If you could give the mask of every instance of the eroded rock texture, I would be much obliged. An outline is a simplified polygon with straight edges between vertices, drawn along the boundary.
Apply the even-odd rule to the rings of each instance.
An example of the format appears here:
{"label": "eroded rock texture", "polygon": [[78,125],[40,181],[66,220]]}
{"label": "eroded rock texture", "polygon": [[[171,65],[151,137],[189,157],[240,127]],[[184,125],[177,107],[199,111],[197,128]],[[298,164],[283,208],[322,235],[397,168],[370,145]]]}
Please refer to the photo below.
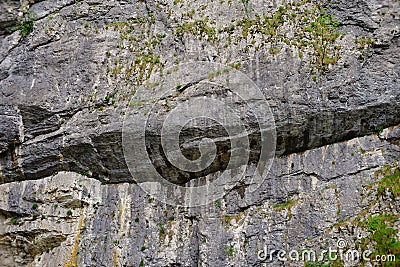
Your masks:
{"label": "eroded rock texture", "polygon": [[[386,195],[377,189],[382,175],[374,175],[386,165],[386,174],[395,173],[400,155],[399,140],[400,107],[399,58],[399,1],[391,0],[336,1],[288,3],[284,1],[74,1],[7,1],[0,2],[0,257],[1,266],[258,266],[263,263],[256,255],[266,244],[272,249],[318,247],[326,241],[333,242],[339,237],[353,240],[359,233],[364,239],[369,233],[362,224],[351,223],[357,218],[369,220],[362,211],[398,216],[398,195],[388,191]],[[223,199],[204,208],[186,209],[170,207],[153,200],[134,184],[124,159],[122,144],[123,118],[127,109],[146,113],[143,103],[130,98],[152,90],[157,86],[145,80],[161,73],[166,77],[174,65],[189,61],[207,61],[221,63],[244,72],[261,89],[270,106],[275,119],[277,143],[276,158],[269,175],[256,193],[248,194],[246,180],[227,192]],[[207,95],[207,90],[198,90],[196,85],[176,84],[176,94],[157,101],[158,114],[165,117],[176,106],[195,95]],[[198,133],[213,132],[215,139],[223,131],[216,127],[183,131],[185,155],[198,155]],[[158,138],[159,124],[149,125],[149,140]],[[226,158],[222,158],[208,174],[212,176],[222,168]],[[303,266],[304,262],[276,262],[267,266],[284,265]],[[245,122],[254,130],[255,119],[245,117]],[[258,161],[254,157],[248,161],[249,169]],[[227,140],[217,143],[223,152]],[[156,154],[155,165],[164,166]],[[237,102],[232,107],[242,109],[243,103]],[[393,220],[394,229],[398,229],[398,222]]]}
{"label": "eroded rock texture", "polygon": [[[383,164],[394,162],[384,171],[393,172],[398,164],[394,159],[399,153],[399,147],[375,135],[310,150],[302,154],[294,154],[276,159],[270,174],[256,193],[248,194],[245,187],[232,190],[222,199],[206,207],[187,209],[168,206],[152,199],[137,186],[132,184],[103,185],[97,180],[68,172],[61,172],[56,175],[35,181],[15,182],[1,185],[1,250],[3,266],[31,264],[38,266],[138,266],[142,260],[146,266],[260,266],[263,262],[273,266],[287,263],[259,259],[256,255],[266,247],[271,250],[312,248],[319,251],[328,243],[333,246],[339,238],[345,239],[352,246],[363,237],[368,236],[368,231],[360,226],[355,235],[354,229],[358,225],[350,222],[358,217],[361,221],[370,215],[383,210],[393,216],[398,216],[398,198],[392,200],[388,194],[378,198],[376,192]],[[291,262],[292,266],[303,266],[305,262]],[[388,136],[394,130],[385,130],[384,135]]]}

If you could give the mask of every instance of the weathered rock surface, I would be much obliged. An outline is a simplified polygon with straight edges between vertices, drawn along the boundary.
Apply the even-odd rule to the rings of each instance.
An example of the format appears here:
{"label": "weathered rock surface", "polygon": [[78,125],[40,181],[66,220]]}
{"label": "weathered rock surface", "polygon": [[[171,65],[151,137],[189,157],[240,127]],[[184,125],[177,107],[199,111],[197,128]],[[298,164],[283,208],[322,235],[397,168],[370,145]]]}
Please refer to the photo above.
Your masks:
{"label": "weathered rock surface", "polygon": [[[288,263],[258,259],[257,255],[266,246],[270,250],[313,249],[317,251],[328,248],[325,239],[334,249],[334,243],[340,238],[345,239],[350,245],[357,240],[357,234],[352,234],[344,222],[353,220],[374,201],[378,199],[373,193],[376,187],[367,187],[381,179],[376,175],[384,164],[399,164],[394,160],[399,154],[399,147],[373,135],[315,149],[303,153],[280,157],[275,160],[272,170],[257,193],[248,194],[245,187],[232,190],[222,199],[206,207],[189,209],[171,207],[154,200],[134,184],[103,185],[97,180],[68,172],[61,172],[53,176],[38,180],[8,183],[0,186],[0,208],[1,212],[0,229],[0,250],[2,266],[22,266],[28,264],[32,266],[138,266],[142,260],[145,266],[259,266],[264,262],[273,267]],[[390,214],[398,215],[399,199],[393,200],[382,198],[382,205],[391,205]],[[384,130],[382,137],[390,135],[396,129]],[[304,266],[302,261],[289,263],[293,266]],[[379,205],[375,203],[374,212],[379,213]],[[367,230],[358,230],[364,234],[368,234]],[[360,218],[366,217],[369,213],[364,213]],[[348,262],[346,266],[354,266]]]}
{"label": "weathered rock surface", "polygon": [[[395,167],[400,157],[400,84],[399,1],[389,0],[327,1],[321,4],[341,23],[337,30],[344,33],[332,43],[323,43],[325,49],[337,50],[338,56],[330,60],[318,58],[319,37],[298,45],[297,36],[308,35],[285,15],[282,23],[277,18],[277,33],[266,33],[270,38],[261,46],[262,34],[246,24],[264,14],[278,14],[283,1],[114,1],[76,0],[15,1],[7,0],[0,3],[0,266],[260,266],[264,262],[256,257],[266,244],[271,249],[299,249],[311,247],[316,249],[344,237],[353,245],[356,235],[367,236],[368,232],[359,225],[351,226],[356,217],[367,218],[361,211],[399,215],[399,199],[375,195],[376,187],[366,186],[381,179],[374,174],[387,164]],[[274,115],[277,141],[276,158],[269,174],[256,193],[249,193],[247,180],[228,191],[223,199],[206,207],[189,209],[171,207],[153,200],[135,184],[125,162],[122,145],[123,120],[127,107],[132,112],[144,112],[145,106],[130,97],[153,91],[156,85],[144,82],[149,74],[168,73],[168,67],[191,61],[210,61],[232,66],[246,74],[261,89]],[[224,134],[220,126],[207,126],[183,131],[183,151],[189,158],[198,155],[199,135],[210,133],[221,151],[226,152],[227,139],[217,139]],[[195,85],[179,93],[184,85],[177,85],[177,94],[158,101],[156,115],[165,119],[171,109],[194,95],[208,95],[207,90],[199,90]],[[224,153],[206,174],[206,180],[225,168],[226,157]],[[159,138],[159,124],[148,124],[148,142]],[[321,15],[312,10],[316,3],[305,1],[306,14],[314,21]],[[34,20],[33,32],[22,33],[23,17]],[[159,147],[153,147],[154,165],[165,169],[165,161],[160,160]],[[257,129],[254,117],[243,117],[251,132]],[[303,266],[304,262],[281,263],[276,261],[266,266],[292,265]],[[256,155],[247,162],[250,174],[258,159]],[[239,111],[245,106],[239,101],[231,106]],[[257,149],[257,136],[249,135]],[[222,100],[226,92],[221,89],[218,95]],[[295,14],[305,12],[292,6]]]}
{"label": "weathered rock surface", "polygon": [[[141,1],[136,2],[58,1],[40,1],[30,6],[31,13],[35,15],[34,31],[26,37],[20,37],[20,30],[3,36],[0,41],[1,132],[3,136],[0,143],[2,181],[9,182],[18,179],[34,179],[43,177],[62,170],[80,171],[89,169],[100,176],[115,182],[129,181],[127,170],[122,157],[121,136],[122,114],[133,89],[138,89],[114,68],[122,67],[135,61],[135,54],[120,47],[141,46],[124,39],[124,34],[119,29],[120,22],[143,18],[154,18],[149,25],[152,36],[166,36],[154,50],[160,57],[160,61],[167,67],[176,62],[185,62],[195,60],[209,60],[226,64],[233,62],[241,62],[241,68],[263,91],[273,112],[277,129],[277,155],[288,154],[372,133],[379,127],[385,127],[400,124],[399,107],[400,100],[399,75],[399,2],[389,1],[333,2],[327,5],[330,12],[336,16],[341,24],[339,30],[345,33],[342,40],[336,42],[341,46],[339,61],[314,82],[306,51],[303,59],[297,58],[297,48],[282,47],[282,51],[275,56],[268,53],[268,49],[245,53],[239,45],[224,46],[188,34],[183,37],[176,36],[176,29],[187,16],[185,12],[195,8],[201,9],[198,4],[175,4],[170,1],[150,3]],[[264,6],[258,1],[245,5],[237,3],[228,4],[223,2],[209,6],[219,12],[209,12],[207,8],[195,15],[203,19],[206,15],[218,25],[229,24],[232,18],[220,14],[231,13],[238,17],[276,11],[280,3]],[[355,44],[354,39],[372,38],[371,43]],[[183,99],[179,97],[170,101],[178,103]],[[370,47],[365,50],[359,46]]]}

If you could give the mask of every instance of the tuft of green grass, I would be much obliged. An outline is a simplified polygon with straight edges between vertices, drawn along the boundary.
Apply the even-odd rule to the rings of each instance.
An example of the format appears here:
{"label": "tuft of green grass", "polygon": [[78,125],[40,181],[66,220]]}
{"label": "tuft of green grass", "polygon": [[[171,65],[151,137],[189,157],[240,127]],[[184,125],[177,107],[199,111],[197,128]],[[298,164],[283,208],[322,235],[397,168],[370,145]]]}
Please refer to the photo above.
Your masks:
{"label": "tuft of green grass", "polygon": [[397,259],[400,259],[400,243],[397,237],[398,229],[393,228],[394,224],[397,220],[398,216],[387,214],[380,214],[380,215],[367,218],[366,222],[364,222],[368,231],[372,233],[361,242],[365,244],[373,243],[375,250],[370,257],[373,258],[377,255],[395,255],[396,258],[396,262],[386,262],[384,266],[397,266],[398,262]]}
{"label": "tuft of green grass", "polygon": [[221,205],[221,200],[219,199],[215,201],[214,204],[215,207],[221,208],[222,204]]}
{"label": "tuft of green grass", "polygon": [[384,128],[384,127],[380,125],[375,128],[375,129],[377,133],[379,133],[383,132]]}
{"label": "tuft of green grass", "polygon": [[396,216],[392,215],[385,214],[379,215],[367,218],[366,227],[367,228],[369,232],[373,232],[383,228],[387,227],[387,222],[393,222],[396,220]]}
{"label": "tuft of green grass", "polygon": [[161,222],[158,224],[159,228],[159,235],[161,239],[166,233],[166,230],[162,222]]}
{"label": "tuft of green grass", "polygon": [[233,256],[234,252],[235,252],[235,250],[233,246],[227,246],[226,249],[226,251],[229,256]]}
{"label": "tuft of green grass", "polygon": [[18,30],[22,31],[21,32],[21,35],[24,37],[28,36],[34,29],[34,21],[33,16],[31,13],[22,19],[18,21]]}
{"label": "tuft of green grass", "polygon": [[70,210],[67,211],[67,216],[72,216],[73,212]]}
{"label": "tuft of green grass", "polygon": [[78,173],[84,176],[89,176],[90,173],[89,170],[83,170]]}
{"label": "tuft of green grass", "polygon": [[378,196],[383,196],[387,190],[388,191],[389,191],[391,195],[392,199],[394,199],[400,196],[400,171],[398,168],[396,173],[389,175],[383,178],[379,183],[377,190]]}
{"label": "tuft of green grass", "polygon": [[107,94],[105,97],[105,100],[107,103],[110,102],[111,96]]}

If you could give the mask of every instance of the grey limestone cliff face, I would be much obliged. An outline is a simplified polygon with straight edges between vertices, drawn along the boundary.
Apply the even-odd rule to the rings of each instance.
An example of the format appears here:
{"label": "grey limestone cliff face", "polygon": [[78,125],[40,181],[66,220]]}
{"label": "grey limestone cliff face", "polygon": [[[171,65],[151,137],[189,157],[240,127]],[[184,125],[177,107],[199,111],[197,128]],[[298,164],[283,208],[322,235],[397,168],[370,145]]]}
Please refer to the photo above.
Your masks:
{"label": "grey limestone cliff face", "polygon": [[[397,171],[399,150],[398,145],[389,143],[390,137],[398,128],[384,130],[381,136],[368,136],[310,150],[302,154],[294,154],[276,159],[269,175],[257,193],[249,194],[239,187],[227,193],[222,199],[203,207],[195,208],[182,208],[165,205],[143,192],[137,185],[124,183],[112,185],[106,185],[97,180],[74,173],[64,172],[38,180],[8,183],[0,186],[1,234],[0,251],[2,266],[263,266],[304,266],[304,261],[284,262],[256,256],[267,247],[270,250],[295,250],[314,249],[318,253],[329,246],[335,249],[335,242],[342,239],[347,241],[349,248],[353,248],[370,234],[361,223],[353,223],[357,218],[361,222],[373,214],[379,214],[383,211],[392,216],[398,216],[399,198],[394,200],[388,195],[378,196],[376,192],[379,185],[381,166],[387,165],[386,172]],[[344,266],[353,266],[354,262],[344,261]],[[362,262],[362,266],[368,266],[368,262]],[[398,229],[398,222],[393,228]]]}
{"label": "grey limestone cliff face", "polygon": [[[368,221],[366,213],[398,215],[398,194],[382,195],[378,189],[383,170],[396,176],[399,157],[400,115],[399,0],[326,1],[163,1],[98,1],[92,0],[6,1],[0,2],[0,266],[223,266],[304,266],[304,261],[268,262],[256,256],[266,245],[273,249],[300,249],[319,246],[345,238],[350,246],[364,242],[368,235],[365,225],[354,223],[355,218]],[[174,173],[161,152],[159,119],[165,119],[175,107],[193,98],[211,95],[210,90],[200,86],[196,80],[176,85],[174,93],[161,99],[156,97],[157,77],[168,77],[179,66],[188,62],[214,62],[245,74],[262,92],[273,116],[276,134],[276,156],[270,171],[257,191],[250,194],[248,179],[226,191],[222,199],[202,208],[177,208],[158,202],[141,190],[129,171],[124,157],[122,132],[126,111],[147,114],[147,105],[139,99],[145,93],[155,108],[153,119],[146,127],[147,151],[158,171],[182,186],[200,178],[210,179],[226,168],[230,140],[220,125],[204,123],[182,132],[182,150],[187,157],[199,155],[199,141],[204,134],[212,139],[221,155],[207,171],[187,176]],[[242,101],[232,101],[229,107],[240,113],[249,133],[251,156],[245,164],[250,171],[258,161],[260,141],[256,119],[251,112],[241,112],[246,106]],[[226,87],[215,87],[211,94],[221,100],[228,99]],[[344,266],[354,266],[353,262],[343,261]],[[397,220],[392,228],[398,229]]]}
{"label": "grey limestone cliff face", "polygon": [[[325,46],[341,46],[336,64],[324,63],[329,71],[323,74],[315,73],[315,52],[312,48],[315,44],[287,46],[285,42],[295,43],[295,37],[289,38],[298,30],[286,16],[280,30],[288,36],[286,41],[274,36],[264,41],[265,45],[257,50],[253,47],[258,45],[257,32],[243,40],[234,38],[243,38],[243,26],[237,26],[237,33],[233,28],[231,44],[226,45],[224,32],[214,34],[217,42],[203,36],[231,23],[232,17],[225,14],[235,14],[237,20],[262,14],[275,14],[281,2],[224,3],[205,5],[199,3],[139,2],[57,1],[37,1],[29,9],[34,20],[33,32],[22,38],[19,30],[1,37],[0,67],[1,109],[2,132],[8,132],[1,139],[3,181],[8,182],[18,179],[35,179],[63,170],[81,171],[89,168],[97,174],[114,182],[127,181],[128,172],[122,156],[122,148],[117,140],[121,138],[122,115],[137,83],[145,78],[150,68],[157,72],[174,64],[197,60],[215,61],[227,65],[234,63],[260,87],[268,101],[274,116],[277,134],[277,154],[282,155],[373,133],[377,128],[399,124],[399,104],[398,1],[328,2],[327,8],[341,23],[337,31],[345,33],[334,44]],[[189,23],[208,16],[208,24],[192,29]],[[280,53],[270,54],[271,44],[279,43]],[[142,45],[142,41],[156,44],[151,53]],[[170,100],[178,103],[186,98],[183,94]],[[7,22],[13,13],[5,12],[2,19]],[[15,10],[18,2],[11,2],[8,9]],[[197,11],[192,15],[186,15],[191,9]]]}

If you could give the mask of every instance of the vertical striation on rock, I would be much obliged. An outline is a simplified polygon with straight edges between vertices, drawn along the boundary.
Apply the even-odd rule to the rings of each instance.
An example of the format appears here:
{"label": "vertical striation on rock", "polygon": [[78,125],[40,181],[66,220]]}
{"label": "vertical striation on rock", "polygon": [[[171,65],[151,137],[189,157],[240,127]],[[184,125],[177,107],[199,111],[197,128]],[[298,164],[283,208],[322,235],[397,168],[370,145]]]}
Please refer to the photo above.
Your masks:
{"label": "vertical striation on rock", "polygon": [[[399,48],[400,2],[395,0],[319,1],[308,0],[302,1],[195,1],[163,0],[149,1],[41,0],[17,1],[5,0],[0,3],[0,266],[263,266],[311,266],[304,261],[281,262],[276,258],[271,262],[258,256],[261,250],[319,249],[345,238],[348,248],[369,249],[375,253],[398,255],[399,205],[398,181],[400,152],[400,58]],[[135,182],[124,159],[122,131],[127,110],[148,115],[148,103],[155,103],[146,128],[147,151],[158,170],[172,176],[172,170],[162,159],[161,133],[162,121],[177,106],[199,96],[230,99],[226,87],[202,87],[198,80],[174,85],[176,94],[156,99],[157,77],[168,77],[180,63],[198,61],[219,63],[245,74],[260,88],[273,113],[276,129],[276,157],[268,175],[255,193],[250,190],[258,154],[253,152],[242,181],[226,190],[224,197],[207,206],[195,208],[173,207],[162,203],[145,193]],[[212,181],[225,169],[230,140],[219,124],[212,122],[185,128],[181,133],[180,147],[187,158],[197,159],[202,138],[206,136],[215,143],[219,156],[204,177],[192,176],[180,183],[187,185]],[[231,107],[243,115],[252,149],[257,150],[260,143],[256,119],[243,102],[232,98]],[[380,230],[390,232],[388,247],[381,243]],[[355,262],[343,261],[336,266],[355,266]],[[146,102],[139,100],[142,95],[149,96]]]}

